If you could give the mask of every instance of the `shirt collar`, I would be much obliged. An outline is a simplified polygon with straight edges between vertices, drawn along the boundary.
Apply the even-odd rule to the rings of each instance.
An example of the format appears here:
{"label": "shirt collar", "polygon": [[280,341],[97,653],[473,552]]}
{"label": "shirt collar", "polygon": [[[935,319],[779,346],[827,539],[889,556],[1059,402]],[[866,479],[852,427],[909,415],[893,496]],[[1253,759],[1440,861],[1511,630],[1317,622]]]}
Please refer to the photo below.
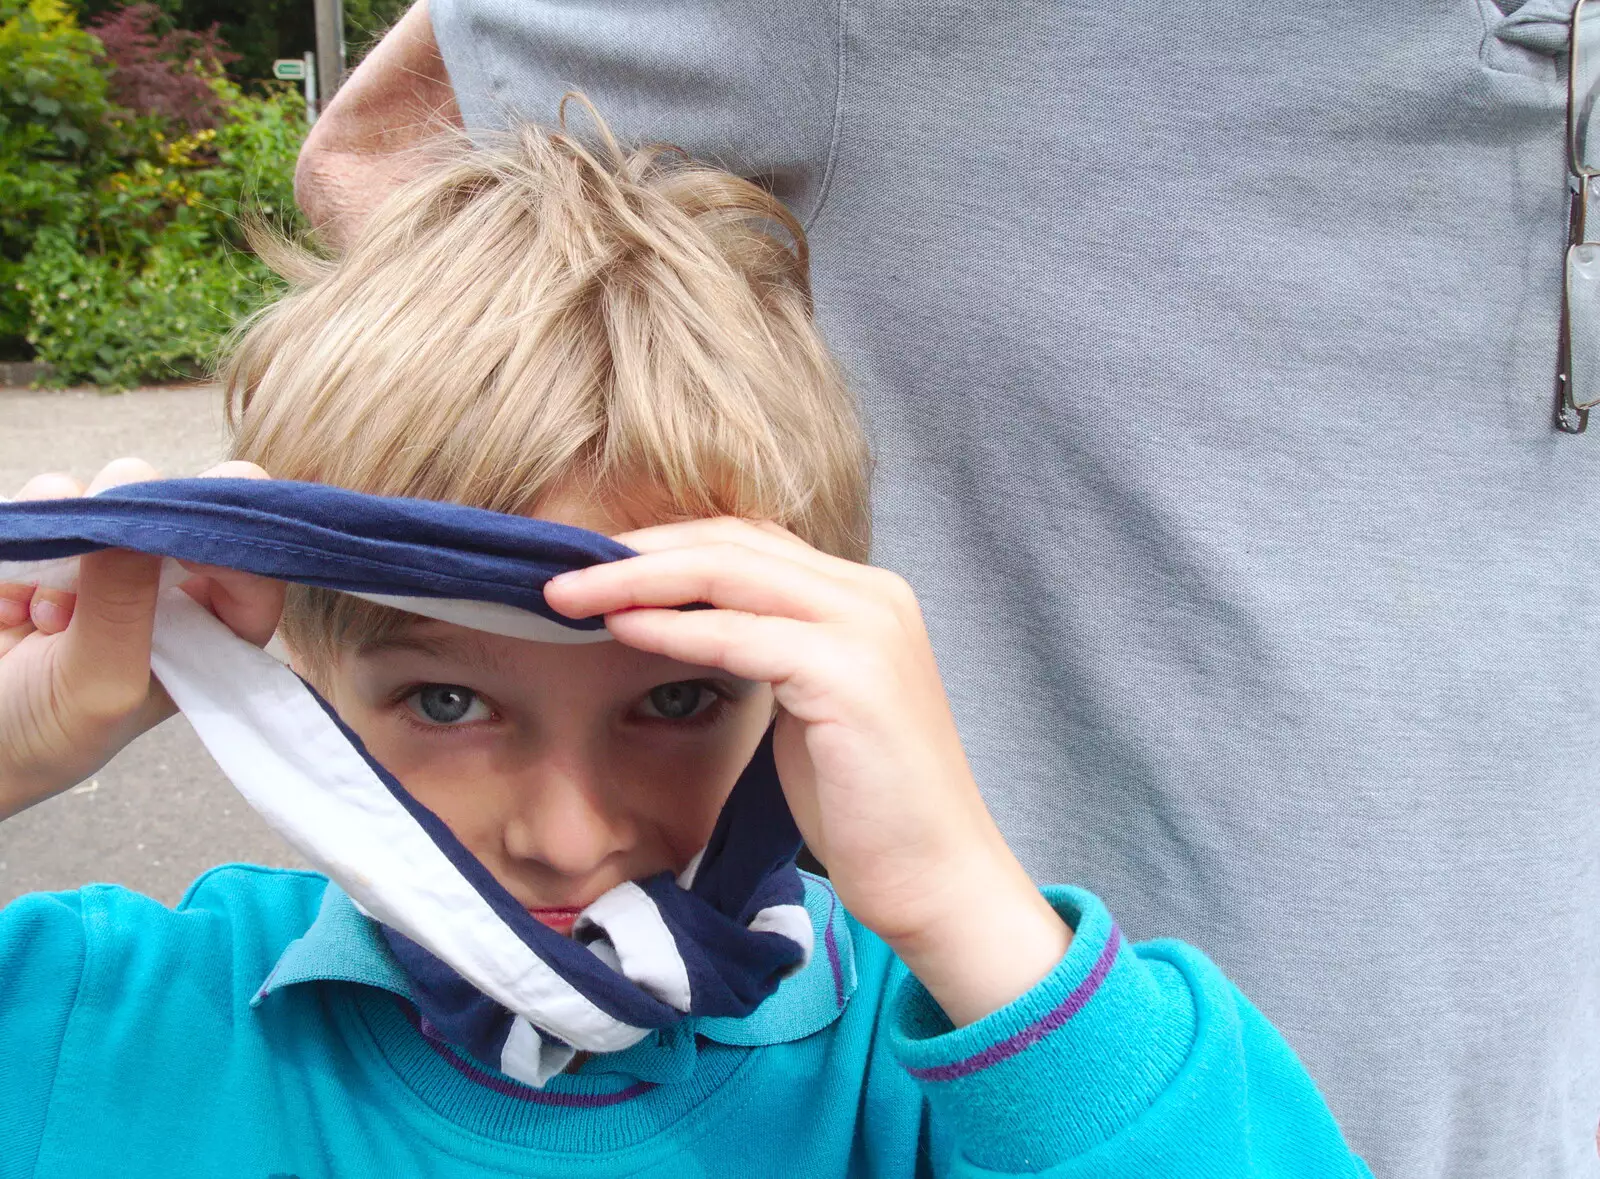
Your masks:
{"label": "shirt collar", "polygon": [[318,914],[304,935],[289,944],[253,997],[250,1004],[253,1008],[281,989],[305,983],[334,982],[362,984],[388,991],[410,1001],[410,982],[384,942],[377,924],[359,911],[341,887],[330,880],[323,895]]}
{"label": "shirt collar", "polygon": [[[782,982],[776,991],[751,1014],[743,1018],[709,1017],[694,1019],[651,1036],[625,1051],[593,1057],[583,1069],[585,1073],[619,1072],[656,1082],[684,1079],[693,1071],[696,1034],[726,1045],[753,1047],[795,1041],[823,1029],[839,1018],[857,985],[853,943],[845,914],[829,884],[804,872],[806,906],[815,932],[813,952],[806,966]],[[250,1002],[253,1008],[285,988],[311,983],[355,984],[384,990],[410,1001],[410,982],[385,943],[375,921],[361,913],[341,887],[330,881],[323,896],[319,913],[305,933],[287,947]]]}

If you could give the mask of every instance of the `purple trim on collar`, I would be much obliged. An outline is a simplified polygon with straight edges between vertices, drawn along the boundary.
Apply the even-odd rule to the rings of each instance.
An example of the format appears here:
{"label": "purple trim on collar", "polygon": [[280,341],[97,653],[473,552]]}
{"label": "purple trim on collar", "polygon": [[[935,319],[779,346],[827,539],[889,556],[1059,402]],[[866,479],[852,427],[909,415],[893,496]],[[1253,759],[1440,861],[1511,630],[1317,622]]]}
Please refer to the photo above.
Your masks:
{"label": "purple trim on collar", "polygon": [[1059,1006],[1005,1039],[965,1059],[949,1064],[925,1068],[908,1068],[910,1075],[920,1081],[951,1081],[967,1076],[1015,1056],[1067,1022],[1081,1010],[1098,989],[1110,971],[1122,942],[1120,931],[1114,924],[1105,946],[1090,972]]}
{"label": "purple trim on collar", "polygon": [[282,964],[282,958],[273,967],[267,978],[263,981],[254,997],[254,1002],[258,1003],[264,1000],[269,995],[272,985],[278,974]]}
{"label": "purple trim on collar", "polygon": [[844,1009],[846,999],[842,967],[834,927],[834,919],[837,908],[837,901],[830,889],[830,911],[824,934],[824,941],[832,971],[837,1006],[840,1010]]}
{"label": "purple trim on collar", "polygon": [[466,1078],[504,1096],[541,1105],[571,1108],[601,1108],[620,1104],[649,1092],[658,1087],[654,1082],[640,1081],[614,1093],[599,1094],[549,1093],[529,1087],[505,1077],[495,1076],[456,1056],[447,1046],[428,1040],[430,1047]]}
{"label": "purple trim on collar", "polygon": [[585,1094],[544,1092],[506,1077],[493,1074],[458,1056],[449,1045],[432,1034],[427,1020],[409,1004],[396,999],[396,1003],[408,1020],[432,1050],[465,1078],[506,1097],[541,1105],[569,1108],[602,1108],[617,1105],[643,1095],[659,1087],[656,1083],[641,1080],[615,1093]]}

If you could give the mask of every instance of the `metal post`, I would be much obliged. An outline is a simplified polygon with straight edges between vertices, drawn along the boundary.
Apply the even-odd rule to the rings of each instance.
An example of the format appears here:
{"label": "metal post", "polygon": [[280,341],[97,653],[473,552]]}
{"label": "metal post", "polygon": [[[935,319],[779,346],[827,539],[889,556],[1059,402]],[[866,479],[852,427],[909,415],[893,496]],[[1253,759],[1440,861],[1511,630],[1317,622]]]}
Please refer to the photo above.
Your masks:
{"label": "metal post", "polygon": [[304,55],[305,69],[303,82],[305,103],[307,112],[308,124],[315,124],[318,112],[318,99],[316,69],[316,54],[308,50]]}
{"label": "metal post", "polygon": [[331,100],[343,78],[345,61],[342,10],[341,0],[315,0],[315,22],[318,106],[324,106]]}

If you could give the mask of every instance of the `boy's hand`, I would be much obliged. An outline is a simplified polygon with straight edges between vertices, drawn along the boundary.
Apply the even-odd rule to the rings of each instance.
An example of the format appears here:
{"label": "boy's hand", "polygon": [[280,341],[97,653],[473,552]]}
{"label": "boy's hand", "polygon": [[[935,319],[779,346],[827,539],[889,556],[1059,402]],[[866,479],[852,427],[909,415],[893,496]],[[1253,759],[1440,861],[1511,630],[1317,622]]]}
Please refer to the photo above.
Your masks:
{"label": "boy's hand", "polygon": [[[0,581],[0,820],[83,780],[134,738],[172,714],[174,708],[150,669],[151,640],[160,578],[161,558],[122,550],[106,550],[81,556],[77,592]],[[261,646],[276,628],[283,601],[282,584],[230,570],[189,565],[197,575],[182,587],[239,635]],[[90,484],[87,492],[160,477],[152,467],[134,458],[109,463]],[[28,482],[17,499],[66,498],[85,494],[85,489],[66,475],[42,475]],[[205,473],[209,476],[267,478],[255,464],[230,461]]]}
{"label": "boy's hand", "polygon": [[[969,771],[914,595],[898,576],[820,553],[775,525],[719,518],[659,526],[616,537],[643,555],[563,575],[546,585],[548,603],[571,618],[605,613],[612,635],[628,646],[772,684],[780,708],[775,737],[777,767],[797,824],[850,912],[889,943],[958,1025],[974,1021],[1021,996],[1054,968],[1070,943],[1071,932],[1040,895],[997,831]],[[707,602],[715,609],[686,612],[662,607]]]}

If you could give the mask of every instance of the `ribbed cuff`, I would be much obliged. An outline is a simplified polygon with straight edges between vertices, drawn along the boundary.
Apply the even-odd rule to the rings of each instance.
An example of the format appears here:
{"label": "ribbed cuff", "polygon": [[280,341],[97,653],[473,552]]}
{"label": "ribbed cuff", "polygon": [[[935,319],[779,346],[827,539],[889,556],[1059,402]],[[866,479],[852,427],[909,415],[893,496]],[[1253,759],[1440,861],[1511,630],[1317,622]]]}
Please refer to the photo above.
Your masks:
{"label": "ribbed cuff", "polygon": [[1164,962],[1142,960],[1122,938],[1105,906],[1091,893],[1074,887],[1049,887],[1043,895],[1075,932],[1073,943],[1055,970],[1024,996],[975,1023],[956,1030],[928,992],[912,976],[905,979],[889,1009],[890,1046],[904,1067],[920,1082],[936,1114],[956,1135],[962,1155],[973,1165],[1006,1174],[1047,1170],[1116,1135],[1144,1112],[1172,1080],[1188,1054],[1195,1034],[1195,1002],[1180,971]]}

